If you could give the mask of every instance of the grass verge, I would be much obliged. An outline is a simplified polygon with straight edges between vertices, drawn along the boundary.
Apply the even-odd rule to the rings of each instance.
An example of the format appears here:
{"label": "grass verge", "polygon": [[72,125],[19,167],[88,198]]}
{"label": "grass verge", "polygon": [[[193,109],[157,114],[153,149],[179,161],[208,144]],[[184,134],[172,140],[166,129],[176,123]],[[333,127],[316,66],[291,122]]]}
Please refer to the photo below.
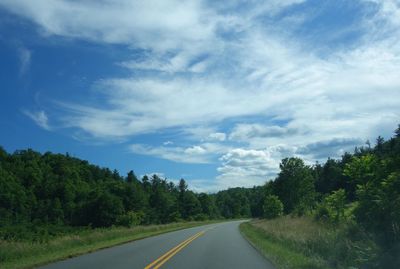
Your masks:
{"label": "grass verge", "polygon": [[218,221],[204,221],[198,222],[175,223],[162,225],[140,226],[132,228],[125,228],[119,227],[99,229],[83,230],[78,231],[72,234],[57,237],[53,238],[47,242],[5,241],[0,241],[0,268],[5,269],[32,268],[41,265],[91,252],[101,249],[144,238],[160,234],[197,226],[214,223]]}
{"label": "grass verge", "polygon": [[358,268],[368,262],[377,252],[376,245],[363,234],[355,230],[351,230],[351,227],[335,227],[322,223],[318,223],[307,217],[294,217],[287,216],[271,220],[255,220],[241,224],[240,229],[245,238],[269,260],[279,269],[303,269],[308,268],[312,269],[333,268]]}
{"label": "grass verge", "polygon": [[320,261],[312,259],[302,254],[297,252],[290,249],[284,245],[271,239],[268,235],[259,228],[258,228],[247,222],[240,225],[240,231],[248,241],[279,269],[289,269],[300,268],[298,269],[329,268]]}

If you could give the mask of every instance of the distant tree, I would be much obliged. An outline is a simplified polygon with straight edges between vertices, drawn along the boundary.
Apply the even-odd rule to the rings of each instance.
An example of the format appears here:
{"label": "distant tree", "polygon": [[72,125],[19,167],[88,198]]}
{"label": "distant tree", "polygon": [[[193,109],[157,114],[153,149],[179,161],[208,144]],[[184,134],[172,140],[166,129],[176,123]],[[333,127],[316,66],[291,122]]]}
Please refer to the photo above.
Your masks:
{"label": "distant tree", "polygon": [[216,206],[214,196],[206,194],[207,193],[201,193],[198,195],[198,199],[199,201],[201,206],[202,212],[205,215],[209,217],[207,218],[213,219],[218,217],[218,210]]}
{"label": "distant tree", "polygon": [[5,161],[8,156],[7,152],[5,151],[3,147],[0,146],[0,162]]}
{"label": "distant tree", "polygon": [[131,183],[138,182],[138,179],[135,174],[133,170],[130,170],[127,175],[127,178],[126,179],[128,183]]}
{"label": "distant tree", "polygon": [[343,171],[340,161],[338,161],[328,158],[325,164],[321,166],[314,167],[314,171],[318,168],[318,174],[316,179],[315,184],[316,191],[321,192],[319,193],[327,194],[344,187],[345,183],[342,175]]}
{"label": "distant tree", "polygon": [[2,224],[11,223],[16,220],[27,220],[30,218],[26,214],[28,213],[29,207],[29,201],[23,186],[21,185],[15,177],[0,166],[0,228]]}
{"label": "distant tree", "polygon": [[186,183],[184,179],[180,179],[179,184],[178,186],[180,195],[182,195],[187,191],[188,185]]}
{"label": "distant tree", "polygon": [[395,131],[395,136],[396,138],[400,138],[400,123]]}
{"label": "distant tree", "polygon": [[378,138],[376,140],[375,152],[380,156],[383,152],[384,146],[384,138],[380,136],[378,136]]}
{"label": "distant tree", "polygon": [[112,225],[117,223],[117,220],[121,218],[124,214],[124,210],[123,205],[121,199],[105,191],[101,190],[96,190],[93,195],[89,202],[85,204],[83,214],[83,218],[94,227],[108,227]]}
{"label": "distant tree", "polygon": [[269,219],[275,218],[283,214],[283,205],[281,201],[279,200],[278,196],[274,195],[267,195],[264,200],[263,211],[263,217]]}
{"label": "distant tree", "polygon": [[150,181],[147,175],[144,175],[142,178],[142,184],[144,189],[146,193],[150,193],[151,186]]}
{"label": "distant tree", "polygon": [[248,195],[249,199],[251,216],[253,217],[257,217],[258,218],[263,216],[263,208],[264,198],[266,193],[266,186],[255,186],[249,191]]}
{"label": "distant tree", "polygon": [[197,215],[202,213],[202,210],[201,205],[195,194],[191,191],[186,191],[183,198],[183,214],[182,216],[186,219],[191,219],[195,217]]}
{"label": "distant tree", "polygon": [[230,189],[223,191],[218,192],[216,196],[216,202],[222,216],[226,218],[250,217],[251,215],[249,196],[248,190],[244,188],[230,188]]}

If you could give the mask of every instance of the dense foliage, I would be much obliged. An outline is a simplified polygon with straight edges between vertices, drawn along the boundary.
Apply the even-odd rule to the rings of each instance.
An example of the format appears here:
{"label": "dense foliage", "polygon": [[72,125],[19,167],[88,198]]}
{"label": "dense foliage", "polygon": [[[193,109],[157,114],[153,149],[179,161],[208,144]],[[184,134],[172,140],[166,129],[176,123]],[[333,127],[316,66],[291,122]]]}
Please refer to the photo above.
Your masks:
{"label": "dense foliage", "polygon": [[[342,226],[341,230],[347,232],[343,236],[355,240],[359,240],[360,236],[367,240],[372,239],[380,247],[380,251],[373,253],[377,256],[367,255],[364,261],[369,263],[369,266],[383,268],[400,268],[400,260],[398,256],[400,249],[400,126],[395,132],[395,136],[386,141],[382,137],[378,137],[373,148],[368,141],[367,146],[355,149],[353,154],[345,153],[340,160],[328,159],[326,163],[307,166],[300,158],[288,158],[283,160],[280,166],[281,171],[276,179],[266,184],[264,202],[277,203],[271,200],[271,196],[276,195],[282,203],[285,214],[312,215],[317,221],[322,221],[337,227]],[[264,205],[264,210],[274,210],[272,205]],[[270,218],[273,212],[264,212],[265,217]],[[365,248],[364,252],[369,252]]]}
{"label": "dense foliage", "polygon": [[262,186],[250,188],[233,188],[213,194],[196,193],[190,190],[183,178],[178,185],[154,175],[138,179],[132,170],[125,176],[119,175],[118,171],[99,167],[82,160],[67,155],[48,153],[42,154],[29,149],[19,151],[9,154],[0,147],[0,239],[17,238],[22,236],[21,227],[36,228],[46,226],[67,228],[77,226],[106,227],[114,225],[134,226],[132,225],[166,223],[183,220],[200,220],[222,218],[261,217],[272,218],[282,214],[313,215],[315,219],[337,225],[350,222],[371,235],[380,244],[390,251],[397,252],[400,245],[400,125],[393,137],[386,141],[379,136],[373,148],[368,142],[366,147],[356,148],[353,154],[345,153],[339,160],[329,159],[323,164],[307,165],[299,158],[286,158],[282,160],[278,177]]}
{"label": "dense foliage", "polygon": [[11,232],[8,228],[16,226],[41,226],[45,225],[58,226],[77,226],[108,227],[114,225],[132,226],[133,225],[166,223],[183,220],[203,220],[208,219],[250,217],[252,210],[261,215],[262,211],[255,209],[263,201],[253,200],[261,198],[262,194],[252,195],[263,188],[258,186],[253,189],[235,188],[220,192],[216,194],[196,193],[189,191],[184,178],[176,185],[156,175],[144,176],[139,180],[132,170],[123,178],[116,170],[112,171],[107,168],[102,168],[68,155],[47,153],[41,154],[30,149],[18,151],[10,154],[0,148],[0,219],[0,237],[17,237],[21,235],[20,231]]}
{"label": "dense foliage", "polygon": [[278,217],[282,215],[283,211],[283,205],[282,203],[276,195],[267,195],[264,200],[264,204],[263,207],[264,213],[263,217],[267,219],[270,219]]}

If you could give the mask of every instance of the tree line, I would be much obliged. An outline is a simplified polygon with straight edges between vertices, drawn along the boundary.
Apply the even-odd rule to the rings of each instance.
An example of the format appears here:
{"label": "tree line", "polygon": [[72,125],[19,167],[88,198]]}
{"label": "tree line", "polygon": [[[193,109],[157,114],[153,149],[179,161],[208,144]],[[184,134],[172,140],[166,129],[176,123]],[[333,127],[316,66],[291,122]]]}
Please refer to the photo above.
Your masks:
{"label": "tree line", "polygon": [[50,225],[62,227],[108,227],[114,225],[128,226],[167,223],[179,221],[250,217],[261,218],[271,218],[286,214],[311,215],[317,220],[337,224],[344,221],[352,221],[378,238],[387,245],[393,246],[400,243],[400,125],[393,137],[386,141],[382,137],[378,137],[374,146],[369,143],[363,147],[355,149],[354,154],[346,153],[339,159],[329,159],[322,164],[307,165],[302,159],[293,157],[283,159],[280,164],[280,172],[274,180],[269,181],[264,185],[251,188],[232,188],[211,194],[190,191],[184,179],[175,184],[155,175],[138,178],[132,170],[125,176],[120,175],[118,171],[100,167],[66,154],[41,153],[28,149],[9,153],[0,147],[0,238],[19,237],[19,234],[5,227],[36,225]]}
{"label": "tree line", "polygon": [[[197,193],[189,190],[185,180],[181,179],[177,185],[155,175],[149,176],[145,175],[140,180],[132,170],[125,176],[121,176],[117,171],[93,165],[87,161],[72,157],[67,154],[40,153],[32,150],[19,150],[10,154],[0,147],[0,227],[29,224],[44,225],[106,227],[114,225],[132,226],[136,225],[159,224],[179,221],[202,220],[224,218],[238,218],[251,216],[250,195],[254,191],[243,188],[235,188],[219,192],[215,194]],[[261,190],[262,186],[254,189]]]}

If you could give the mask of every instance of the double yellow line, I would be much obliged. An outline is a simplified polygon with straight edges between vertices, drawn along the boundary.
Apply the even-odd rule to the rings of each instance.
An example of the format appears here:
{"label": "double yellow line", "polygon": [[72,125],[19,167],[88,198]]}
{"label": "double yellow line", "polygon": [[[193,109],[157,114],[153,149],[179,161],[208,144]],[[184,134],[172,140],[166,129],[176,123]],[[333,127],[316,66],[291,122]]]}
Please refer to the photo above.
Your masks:
{"label": "double yellow line", "polygon": [[145,269],[157,269],[159,268],[170,259],[177,253],[197,238],[204,234],[207,231],[205,230],[196,234],[184,241],[179,244],[167,252],[151,263],[144,268]]}

